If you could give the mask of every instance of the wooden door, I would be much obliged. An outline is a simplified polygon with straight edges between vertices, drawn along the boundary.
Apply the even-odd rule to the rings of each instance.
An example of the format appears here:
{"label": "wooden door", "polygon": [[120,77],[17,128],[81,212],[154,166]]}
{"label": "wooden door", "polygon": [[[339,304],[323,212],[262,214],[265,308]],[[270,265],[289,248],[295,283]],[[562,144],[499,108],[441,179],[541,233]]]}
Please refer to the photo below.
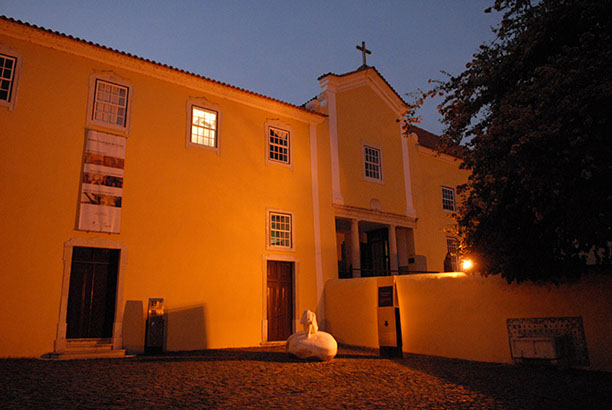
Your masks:
{"label": "wooden door", "polygon": [[286,340],[292,333],[293,307],[293,262],[268,261],[267,268],[267,310],[268,332],[268,341],[279,341]]}
{"label": "wooden door", "polygon": [[119,256],[119,250],[83,247],[74,247],[72,260],[67,315],[67,324],[66,339],[93,338],[112,338],[112,333],[115,313],[116,291]]}

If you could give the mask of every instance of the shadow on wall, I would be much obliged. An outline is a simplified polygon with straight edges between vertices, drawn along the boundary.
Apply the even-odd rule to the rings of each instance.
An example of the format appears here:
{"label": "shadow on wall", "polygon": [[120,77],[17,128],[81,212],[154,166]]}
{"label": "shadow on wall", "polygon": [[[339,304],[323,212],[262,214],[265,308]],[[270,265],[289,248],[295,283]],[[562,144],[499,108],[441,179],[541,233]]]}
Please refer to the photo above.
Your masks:
{"label": "shadow on wall", "polygon": [[139,300],[129,300],[126,301],[123,319],[122,333],[123,337],[123,348],[126,349],[128,354],[144,353],[145,331],[145,316],[143,302]]}
{"label": "shadow on wall", "polygon": [[165,319],[164,344],[164,350],[169,351],[185,351],[206,349],[208,346],[205,316],[206,310],[206,305],[194,305],[180,308],[166,309]]}

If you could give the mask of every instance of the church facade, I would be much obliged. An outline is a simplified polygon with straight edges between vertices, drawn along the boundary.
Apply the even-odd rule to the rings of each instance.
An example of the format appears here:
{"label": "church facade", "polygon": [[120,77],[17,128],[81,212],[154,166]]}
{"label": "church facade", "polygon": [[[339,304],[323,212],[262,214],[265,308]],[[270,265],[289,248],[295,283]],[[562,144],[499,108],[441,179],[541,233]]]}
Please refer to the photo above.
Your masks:
{"label": "church facade", "polygon": [[328,279],[441,271],[445,255],[456,239],[447,231],[456,203],[456,186],[466,181],[467,174],[459,169],[460,158],[435,152],[437,137],[422,130],[404,136],[401,122],[407,105],[375,68],[365,66],[344,75],[329,74],[319,77],[320,95],[301,107],[191,73],[4,17],[0,21],[0,138],[4,150],[0,166],[2,285],[0,305],[4,314],[4,330],[0,338],[0,357],[53,355],[59,358],[89,351],[99,355],[143,351],[151,339],[146,319],[151,301],[159,308],[163,350],[177,350],[253,346],[285,340],[296,328],[303,309],[315,310],[325,326],[324,285]]}

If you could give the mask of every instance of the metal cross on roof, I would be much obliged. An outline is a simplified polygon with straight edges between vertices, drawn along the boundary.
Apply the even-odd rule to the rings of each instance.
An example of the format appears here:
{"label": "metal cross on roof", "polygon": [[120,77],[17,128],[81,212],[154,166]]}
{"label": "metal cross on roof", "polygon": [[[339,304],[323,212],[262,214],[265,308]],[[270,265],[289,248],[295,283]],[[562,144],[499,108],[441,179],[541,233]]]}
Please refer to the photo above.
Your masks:
{"label": "metal cross on roof", "polygon": [[356,46],[356,48],[362,52],[362,57],[363,63],[362,67],[367,67],[366,60],[366,54],[371,54],[371,51],[365,48],[365,41],[362,41],[361,46]]}

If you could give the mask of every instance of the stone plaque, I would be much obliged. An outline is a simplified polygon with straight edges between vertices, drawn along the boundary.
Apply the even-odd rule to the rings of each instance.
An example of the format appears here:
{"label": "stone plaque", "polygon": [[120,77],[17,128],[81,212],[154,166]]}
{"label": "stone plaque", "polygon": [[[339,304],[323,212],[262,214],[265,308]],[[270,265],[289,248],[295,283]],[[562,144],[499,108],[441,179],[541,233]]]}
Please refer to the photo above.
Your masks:
{"label": "stone plaque", "polygon": [[529,339],[533,340],[550,338],[548,339],[564,340],[565,359],[568,366],[588,366],[590,365],[586,341],[581,317],[545,317],[543,318],[511,318],[507,319],[507,330],[511,345],[518,340],[524,339],[525,340]]}

